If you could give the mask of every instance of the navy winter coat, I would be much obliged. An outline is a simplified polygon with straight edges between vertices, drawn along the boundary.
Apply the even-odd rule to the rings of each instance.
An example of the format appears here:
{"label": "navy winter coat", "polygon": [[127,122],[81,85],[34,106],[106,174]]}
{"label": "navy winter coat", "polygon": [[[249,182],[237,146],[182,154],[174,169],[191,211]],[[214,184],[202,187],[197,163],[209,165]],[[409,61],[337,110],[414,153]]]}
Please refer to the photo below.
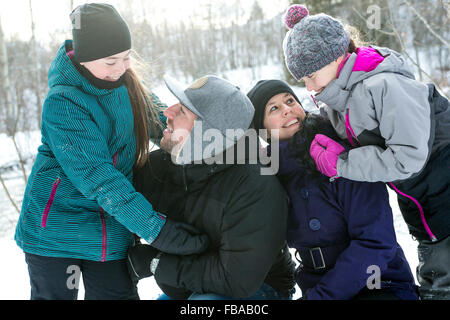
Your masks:
{"label": "navy winter coat", "polygon": [[357,182],[341,178],[331,182],[325,179],[315,178],[306,175],[300,164],[292,157],[286,141],[280,144],[280,170],[278,175],[290,196],[290,208],[287,237],[289,246],[296,249],[296,257],[300,256],[301,262],[296,274],[296,280],[306,299],[350,299],[365,290],[369,290],[368,286],[377,286],[377,273],[381,274],[380,283],[382,288],[387,288],[401,299],[417,299],[413,276],[403,252],[397,241],[393,225],[393,218],[386,187],[383,183]]}

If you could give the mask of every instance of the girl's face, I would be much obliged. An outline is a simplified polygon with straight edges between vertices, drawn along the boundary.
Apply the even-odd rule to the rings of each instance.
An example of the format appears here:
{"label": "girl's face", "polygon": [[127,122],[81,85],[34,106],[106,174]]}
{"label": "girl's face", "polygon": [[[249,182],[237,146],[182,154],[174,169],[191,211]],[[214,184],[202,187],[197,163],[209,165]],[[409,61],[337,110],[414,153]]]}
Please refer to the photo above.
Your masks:
{"label": "girl's face", "polygon": [[302,78],[308,91],[313,91],[317,94],[323,91],[326,86],[337,77],[337,72],[338,68],[344,57],[343,55],[336,60],[327,65],[321,69],[313,73]]}
{"label": "girl's face", "polygon": [[300,128],[301,123],[305,118],[305,113],[302,107],[290,93],[280,93],[271,98],[266,105],[263,124],[268,131],[268,137],[272,136],[272,130],[279,130],[279,140],[286,140],[293,136]]}
{"label": "girl's face", "polygon": [[88,69],[95,77],[99,79],[113,82],[118,80],[125,72],[130,66],[130,50],[129,50],[107,57],[96,60],[85,62],[79,63]]}

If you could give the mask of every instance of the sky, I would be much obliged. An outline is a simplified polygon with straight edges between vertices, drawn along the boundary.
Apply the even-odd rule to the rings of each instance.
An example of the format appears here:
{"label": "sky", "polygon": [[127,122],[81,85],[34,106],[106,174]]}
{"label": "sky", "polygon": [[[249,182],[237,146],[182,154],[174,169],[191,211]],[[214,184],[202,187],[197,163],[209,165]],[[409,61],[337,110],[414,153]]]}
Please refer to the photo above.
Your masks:
{"label": "sky", "polygon": [[[242,16],[243,18],[247,17],[254,0],[142,0],[134,0],[134,7],[130,8],[127,0],[73,0],[74,7],[87,2],[100,2],[113,4],[120,13],[131,9],[134,15],[143,15],[144,11],[154,21],[165,18],[169,21],[177,22],[188,17],[193,14],[208,3],[212,3],[215,8],[219,8],[225,10],[230,8],[238,1],[243,9]],[[47,42],[51,33],[65,33],[70,34],[70,26],[69,14],[71,11],[71,0],[31,0],[35,23],[36,37],[38,41]],[[4,33],[7,39],[15,36],[23,40],[29,40],[31,37],[31,22],[29,6],[30,0],[16,0],[10,1],[4,0],[0,0],[0,18]],[[282,11],[286,8],[288,0],[257,0],[264,11],[266,16],[269,17]]]}

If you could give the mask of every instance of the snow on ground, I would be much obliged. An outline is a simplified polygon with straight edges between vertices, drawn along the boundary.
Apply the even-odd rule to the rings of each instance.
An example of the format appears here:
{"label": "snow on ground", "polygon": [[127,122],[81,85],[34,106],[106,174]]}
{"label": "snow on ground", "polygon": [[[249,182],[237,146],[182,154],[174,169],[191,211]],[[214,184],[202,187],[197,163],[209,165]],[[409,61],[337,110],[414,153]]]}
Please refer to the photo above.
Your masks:
{"label": "snow on ground", "polygon": [[[2,262],[0,265],[0,300],[27,300],[30,296],[30,288],[28,272],[23,253],[11,237],[0,239],[0,251],[2,255]],[[416,266],[418,262],[416,250],[416,242],[411,239],[406,226],[396,205],[396,195],[390,190],[391,202],[394,212],[394,224],[396,231],[398,242],[402,247],[409,262],[414,275]],[[153,277],[141,280],[138,285],[140,298],[143,300],[155,300],[161,292],[155,282]],[[80,281],[79,299],[84,299],[84,290],[82,282]],[[301,295],[298,288],[294,298],[300,297]]]}
{"label": "snow on ground", "polygon": [[[28,272],[24,254],[20,248],[16,244],[14,240],[10,239],[0,239],[0,251],[2,254],[2,262],[0,266],[0,300],[28,300],[30,297],[30,285]],[[144,300],[155,300],[161,292],[153,278],[147,278],[139,282],[138,286],[140,298]],[[80,300],[84,299],[84,288],[81,280],[78,297]]]}
{"label": "snow on ground", "polygon": [[[0,266],[0,300],[27,300],[30,296],[30,288],[28,272],[23,253],[13,240],[15,226],[18,215],[5,193],[4,189],[0,187],[0,205],[2,209],[0,216],[0,251],[2,255],[2,262]],[[0,172],[13,198],[20,209],[25,183],[21,170],[17,163],[17,154],[11,139],[2,133],[0,139],[1,152],[0,157],[0,167],[10,167],[10,170]],[[280,66],[274,65],[256,70],[246,69],[226,73],[225,77],[230,81],[240,87],[244,92],[248,92],[257,82],[247,79],[278,79],[283,78]],[[394,224],[399,244],[401,245],[410,264],[414,275],[418,262],[416,250],[417,245],[411,238],[398,208],[395,193],[389,190],[390,200],[394,215]],[[29,174],[33,160],[40,142],[40,131],[17,135],[18,144],[24,156],[28,161],[26,167],[27,174]],[[161,292],[153,278],[148,278],[139,282],[139,292],[141,299],[148,300],[155,299]],[[176,98],[171,94],[165,86],[161,84],[154,89],[155,93],[159,96],[161,100],[170,105],[177,102]],[[314,110],[315,106],[305,89],[300,87],[293,87],[306,109]],[[84,298],[84,287],[80,280],[79,300]],[[298,289],[294,299],[301,296]],[[183,82],[188,86],[188,82]]]}
{"label": "snow on ground", "polygon": [[[0,190],[0,203],[3,211],[0,217],[0,251],[2,254],[2,262],[0,265],[0,300],[27,300],[30,296],[30,288],[28,272],[23,253],[13,240],[15,226],[18,216],[5,194],[3,187]],[[416,251],[416,244],[411,238],[398,208],[395,193],[389,189],[390,200],[394,215],[394,224],[399,244],[401,245],[410,264],[414,275],[418,261]],[[1,175],[10,190],[10,192],[20,208],[25,183],[20,170],[16,168]],[[155,300],[161,292],[152,277],[140,281],[138,286],[141,299],[146,300]],[[33,136],[30,136],[26,143],[33,141],[35,145],[30,144],[35,151],[40,141]],[[80,281],[79,299],[84,299],[84,290],[82,281]],[[14,161],[13,157],[10,154],[6,161],[0,160],[0,166],[5,163]],[[301,294],[297,286],[297,291],[293,298],[299,298]],[[7,143],[0,138],[1,145],[6,147]],[[34,136],[40,136],[40,132],[36,132]],[[28,165],[27,170],[29,175],[30,166]],[[292,250],[292,255],[294,258],[294,253]]]}

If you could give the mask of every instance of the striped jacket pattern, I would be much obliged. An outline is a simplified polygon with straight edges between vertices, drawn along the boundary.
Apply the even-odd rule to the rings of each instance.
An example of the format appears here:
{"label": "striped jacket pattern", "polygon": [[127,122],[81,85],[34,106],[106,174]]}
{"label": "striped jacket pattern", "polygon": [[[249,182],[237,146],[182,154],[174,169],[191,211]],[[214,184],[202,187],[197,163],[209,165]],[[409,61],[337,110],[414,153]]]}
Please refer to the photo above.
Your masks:
{"label": "striped jacket pattern", "polygon": [[[16,243],[26,252],[43,256],[75,258],[97,261],[107,261],[125,258],[134,233],[151,243],[158,235],[165,222],[165,216],[155,211],[152,206],[140,193],[136,192],[132,184],[136,146],[133,115],[127,89],[124,85],[118,88],[109,90],[95,87],[79,73],[67,54],[72,48],[72,40],[67,40],[60,48],[49,70],[49,90],[43,106],[41,134],[41,144],[27,184],[15,236]],[[158,98],[153,96],[154,101],[163,107]]]}

